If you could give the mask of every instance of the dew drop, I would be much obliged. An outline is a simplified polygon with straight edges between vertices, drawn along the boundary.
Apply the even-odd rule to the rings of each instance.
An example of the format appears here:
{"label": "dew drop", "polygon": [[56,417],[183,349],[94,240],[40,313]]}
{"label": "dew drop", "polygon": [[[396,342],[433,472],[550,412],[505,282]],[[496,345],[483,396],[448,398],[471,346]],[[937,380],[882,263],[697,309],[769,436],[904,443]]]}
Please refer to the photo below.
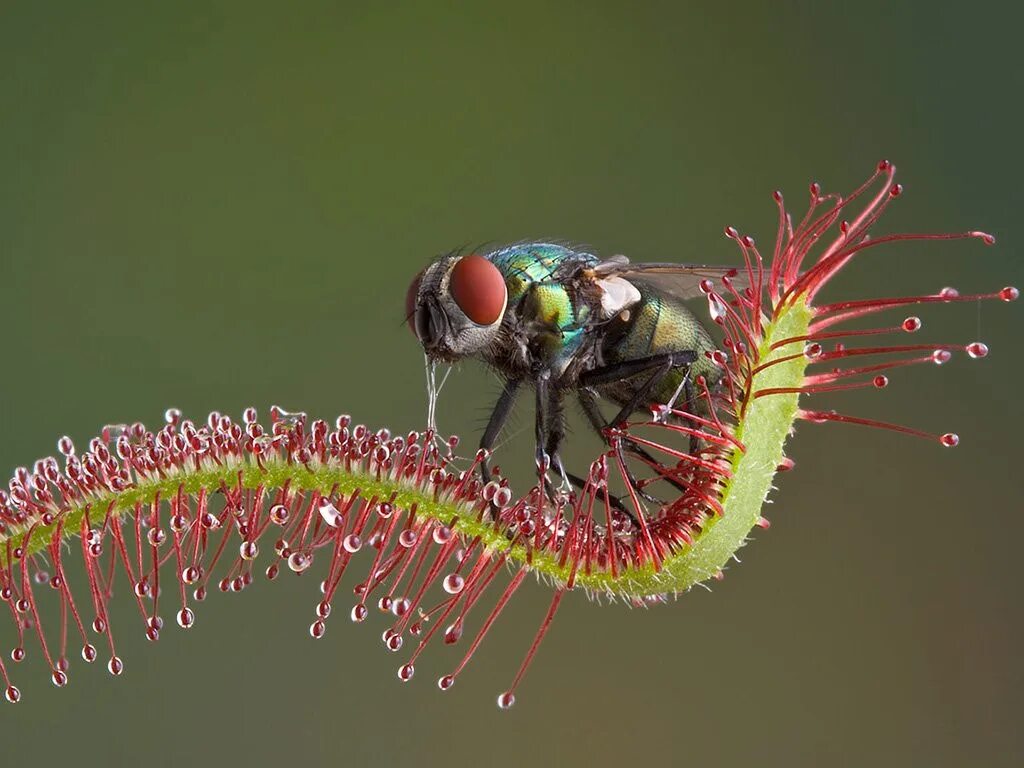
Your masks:
{"label": "dew drop", "polygon": [[383,502],[378,505],[378,515],[382,518],[386,519],[391,517],[394,511],[394,508],[392,504],[388,502]]}
{"label": "dew drop", "polygon": [[883,388],[887,386],[889,382],[888,378],[884,375],[876,375],[873,380],[873,385],[877,388]]}
{"label": "dew drop", "polygon": [[189,566],[181,571],[181,578],[183,583],[189,585],[196,583],[200,577],[199,569],[193,566]]}
{"label": "dew drop", "polygon": [[83,660],[87,663],[93,663],[97,657],[97,649],[91,644],[86,643],[83,647],[81,653]]}
{"label": "dew drop", "polygon": [[407,528],[402,531],[399,536],[399,543],[402,547],[407,548],[413,547],[417,540],[417,535],[415,531]]}
{"label": "dew drop", "polygon": [[441,525],[434,528],[432,532],[432,537],[434,542],[439,545],[447,544],[451,540],[452,532],[449,526]]}
{"label": "dew drop", "polygon": [[446,628],[443,639],[445,644],[452,645],[458,642],[462,635],[463,629],[461,622],[456,622]]}
{"label": "dew drop", "polygon": [[176,618],[178,625],[182,628],[187,629],[193,626],[194,622],[194,614],[192,610],[186,607],[178,611]]}
{"label": "dew drop", "polygon": [[1019,291],[1016,287],[1008,286],[1002,289],[999,293],[999,298],[1003,301],[1007,302],[1014,301],[1019,297]]}
{"label": "dew drop", "polygon": [[464,589],[464,579],[459,573],[449,573],[444,579],[442,583],[443,589],[449,594],[458,594]]}
{"label": "dew drop", "polygon": [[515,697],[513,693],[509,691],[500,694],[497,698],[497,704],[500,709],[505,710],[510,709],[515,703]]}
{"label": "dew drop", "polygon": [[959,436],[954,433],[945,433],[940,438],[941,444],[946,447],[956,447],[959,443]]}
{"label": "dew drop", "polygon": [[974,342],[966,346],[967,354],[974,359],[978,359],[987,356],[989,351],[987,345],[981,342]]}
{"label": "dew drop", "polygon": [[21,698],[21,693],[19,689],[12,685],[8,685],[5,691],[5,697],[8,702],[13,703],[18,703]]}
{"label": "dew drop", "polygon": [[502,486],[498,489],[494,497],[494,502],[497,507],[504,509],[510,504],[512,497],[512,491],[507,487]]}
{"label": "dew drop", "polygon": [[482,498],[488,502],[492,501],[499,487],[498,483],[492,480],[485,485],[482,492]]}
{"label": "dew drop", "polygon": [[108,671],[111,675],[120,676],[123,672],[124,667],[123,662],[118,656],[112,656],[107,665]]}
{"label": "dew drop", "polygon": [[438,687],[441,691],[446,691],[450,689],[453,685],[455,681],[454,676],[450,675],[444,675],[438,679],[437,683]]}
{"label": "dew drop", "polygon": [[51,676],[51,680],[56,687],[63,687],[68,683],[68,678],[65,672],[59,669],[54,669]]}
{"label": "dew drop", "polygon": [[289,515],[289,508],[282,504],[276,504],[271,507],[269,514],[272,522],[279,526],[284,526],[288,523]]}
{"label": "dew drop", "polygon": [[952,356],[951,351],[944,349],[937,349],[932,354],[932,360],[936,365],[940,365],[944,364],[950,360]]}
{"label": "dew drop", "polygon": [[944,299],[951,300],[959,297],[959,291],[952,287],[945,287],[940,290],[939,296]]}
{"label": "dew drop", "polygon": [[919,317],[912,316],[905,319],[902,324],[902,329],[906,332],[912,333],[918,331],[922,326],[922,322]]}
{"label": "dew drop", "polygon": [[166,535],[162,528],[151,528],[147,533],[147,539],[150,545],[154,547],[158,547],[166,540]]}
{"label": "dew drop", "polygon": [[93,622],[92,627],[95,633],[99,634],[103,634],[106,630],[106,624],[105,620],[101,617],[96,617]]}
{"label": "dew drop", "polygon": [[710,316],[714,322],[718,323],[722,321],[727,312],[726,306],[719,296],[713,292],[709,292],[707,295]]}
{"label": "dew drop", "polygon": [[326,623],[322,620],[317,620],[312,623],[309,630],[311,636],[315,639],[319,639],[323,637],[326,631]]}
{"label": "dew drop", "polygon": [[288,565],[291,570],[296,573],[301,573],[308,569],[312,562],[312,556],[303,552],[292,552],[288,558]]}
{"label": "dew drop", "polygon": [[413,678],[415,670],[413,665],[407,663],[399,668],[397,674],[398,678],[403,682],[407,682]]}
{"label": "dew drop", "polygon": [[411,602],[408,598],[404,598],[395,599],[391,605],[391,613],[397,617],[401,617],[407,614],[411,606]]}
{"label": "dew drop", "polygon": [[327,499],[321,499],[319,506],[319,512],[321,516],[328,525],[334,528],[339,527],[343,522],[343,516],[331,501]]}
{"label": "dew drop", "polygon": [[385,631],[383,638],[385,644],[389,651],[396,652],[402,648],[403,643],[403,639],[401,635],[389,629]]}
{"label": "dew drop", "polygon": [[365,604],[360,603],[352,607],[350,616],[353,623],[360,623],[365,620],[368,612]]}
{"label": "dew drop", "polygon": [[256,558],[259,551],[258,544],[254,541],[243,541],[239,547],[239,552],[240,556],[243,560],[250,561]]}
{"label": "dew drop", "polygon": [[317,604],[316,613],[319,618],[324,619],[328,618],[331,612],[331,604],[325,600]]}
{"label": "dew drop", "polygon": [[343,541],[343,547],[347,553],[355,553],[359,551],[362,545],[360,537],[355,534],[348,534]]}

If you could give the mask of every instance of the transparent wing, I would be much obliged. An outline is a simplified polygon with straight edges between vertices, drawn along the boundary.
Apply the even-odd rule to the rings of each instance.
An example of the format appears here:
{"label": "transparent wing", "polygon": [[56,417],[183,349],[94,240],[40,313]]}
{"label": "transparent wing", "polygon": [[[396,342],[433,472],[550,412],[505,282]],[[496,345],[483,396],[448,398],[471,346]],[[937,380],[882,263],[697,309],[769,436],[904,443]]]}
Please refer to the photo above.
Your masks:
{"label": "transparent wing", "polygon": [[615,256],[596,265],[593,270],[596,275],[601,277],[614,276],[646,283],[680,299],[692,299],[702,295],[700,288],[702,281],[709,280],[714,284],[715,290],[721,293],[726,291],[721,278],[728,277],[732,285],[739,291],[749,286],[749,281],[746,271],[733,267],[709,265],[694,265],[667,263],[644,263],[632,264],[623,256]]}

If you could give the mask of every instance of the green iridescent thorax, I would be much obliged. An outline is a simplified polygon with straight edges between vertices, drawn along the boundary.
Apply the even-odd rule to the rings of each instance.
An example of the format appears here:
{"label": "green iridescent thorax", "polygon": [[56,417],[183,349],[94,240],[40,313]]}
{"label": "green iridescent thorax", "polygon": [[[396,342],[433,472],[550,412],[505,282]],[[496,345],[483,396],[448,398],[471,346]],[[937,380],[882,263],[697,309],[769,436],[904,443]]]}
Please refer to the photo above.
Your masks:
{"label": "green iridescent thorax", "polygon": [[575,302],[566,285],[557,278],[556,272],[570,264],[586,267],[596,264],[599,260],[596,256],[575,251],[562,245],[538,243],[513,245],[490,254],[486,257],[505,275],[508,291],[509,309],[518,313],[529,322],[536,324],[537,340],[545,355],[556,368],[571,357],[583,341],[589,309],[585,304]]}

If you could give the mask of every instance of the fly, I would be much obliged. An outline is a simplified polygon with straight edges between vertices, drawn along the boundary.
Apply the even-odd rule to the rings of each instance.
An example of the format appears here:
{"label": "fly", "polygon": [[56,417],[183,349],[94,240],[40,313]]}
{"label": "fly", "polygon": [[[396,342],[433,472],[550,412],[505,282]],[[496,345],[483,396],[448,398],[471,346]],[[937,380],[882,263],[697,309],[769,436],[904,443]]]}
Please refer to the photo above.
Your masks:
{"label": "fly", "polygon": [[[716,347],[711,335],[685,303],[706,291],[707,281],[729,277],[734,287],[741,287],[736,269],[711,266],[631,263],[622,255],[606,259],[556,243],[522,243],[481,254],[450,253],[437,258],[414,278],[406,295],[406,316],[426,355],[429,365],[476,358],[494,369],[505,383],[482,435],[479,447],[492,451],[522,388],[532,388],[536,405],[535,431],[537,467],[554,470],[561,476],[563,492],[585,481],[565,468],[559,452],[565,436],[565,400],[576,398],[592,428],[610,445],[609,430],[651,404],[661,404],[697,415],[701,409],[693,387],[700,376],[712,390],[721,381],[721,370],[711,359]],[[626,441],[616,447],[645,461],[653,460],[640,445]],[[598,404],[604,400],[618,407],[617,415],[607,421]],[[643,491],[630,473],[628,480],[648,501],[659,501]],[[486,460],[480,465],[484,481],[490,478]]]}

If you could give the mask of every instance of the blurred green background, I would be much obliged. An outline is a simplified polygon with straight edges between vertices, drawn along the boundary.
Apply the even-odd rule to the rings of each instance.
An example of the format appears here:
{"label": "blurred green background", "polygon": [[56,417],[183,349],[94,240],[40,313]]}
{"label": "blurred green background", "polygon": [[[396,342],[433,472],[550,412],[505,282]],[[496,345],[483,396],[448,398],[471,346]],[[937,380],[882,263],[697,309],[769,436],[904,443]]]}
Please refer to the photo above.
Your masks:
{"label": "blurred green background", "polygon": [[[303,3],[263,11],[256,4],[6,3],[0,14],[0,334],[5,355],[0,391],[0,465],[5,471],[52,452],[61,433],[83,441],[107,421],[158,420],[171,404],[194,416],[276,403],[329,418],[344,410],[371,424],[406,429],[423,424],[422,360],[400,311],[410,277],[435,253],[466,243],[560,236],[638,260],[735,261],[721,228],[731,223],[769,243],[775,231],[771,190],[780,186],[799,209],[809,180],[848,190],[884,156],[896,162],[907,190],[882,230],[988,229],[1001,244],[943,243],[867,253],[828,293],[837,298],[938,290],[991,290],[1021,280],[1020,15],[1003,4],[623,3]],[[649,612],[591,605],[579,594],[568,599],[510,713],[492,703],[514,672],[547,603],[547,589],[524,588],[455,690],[442,697],[432,683],[452,659],[435,653],[410,685],[401,685],[373,627],[334,620],[324,641],[312,643],[306,630],[316,596],[312,580],[288,579],[201,605],[196,629],[148,645],[124,593],[119,601],[123,679],[74,663],[69,689],[56,691],[36,658],[15,670],[25,696],[19,707],[0,706],[0,752],[4,765],[618,765],[1020,765],[1024,757],[1021,575],[1020,306],[989,305],[925,308],[922,340],[990,343],[990,359],[898,373],[887,391],[818,399],[818,404],[962,435],[958,450],[859,428],[802,425],[790,449],[799,471],[781,477],[769,512],[774,522],[716,589]],[[475,439],[497,390],[495,379],[473,364],[453,375],[440,407],[440,427]],[[503,465],[531,461],[527,429],[504,448]],[[593,446],[577,438],[573,455],[581,462]],[[520,430],[533,419],[528,403],[517,414]]]}

